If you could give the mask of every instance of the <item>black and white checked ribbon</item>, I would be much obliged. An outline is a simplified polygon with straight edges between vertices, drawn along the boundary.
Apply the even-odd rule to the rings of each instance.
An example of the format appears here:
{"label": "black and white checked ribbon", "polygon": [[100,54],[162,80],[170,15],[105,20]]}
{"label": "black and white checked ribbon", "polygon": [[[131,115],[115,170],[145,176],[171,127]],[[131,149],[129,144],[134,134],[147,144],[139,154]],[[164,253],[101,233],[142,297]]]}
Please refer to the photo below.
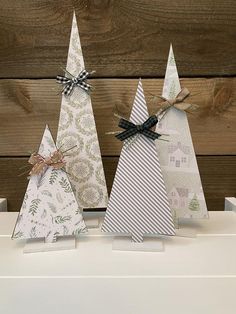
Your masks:
{"label": "black and white checked ribbon", "polygon": [[72,92],[74,87],[76,86],[79,87],[87,92],[91,89],[91,85],[89,85],[86,81],[90,73],[85,70],[82,70],[79,74],[78,76],[70,78],[65,76],[62,76],[58,75],[56,79],[57,81],[57,83],[65,85],[62,91],[62,94],[66,95],[64,96],[69,96]]}
{"label": "black and white checked ribbon", "polygon": [[161,135],[149,129],[151,128],[157,124],[158,120],[157,116],[153,115],[148,118],[143,124],[137,125],[125,119],[121,118],[119,122],[119,127],[120,127],[126,130],[116,135],[116,139],[117,138],[122,141],[138,133],[142,134],[147,137],[153,140],[154,140],[158,139]]}

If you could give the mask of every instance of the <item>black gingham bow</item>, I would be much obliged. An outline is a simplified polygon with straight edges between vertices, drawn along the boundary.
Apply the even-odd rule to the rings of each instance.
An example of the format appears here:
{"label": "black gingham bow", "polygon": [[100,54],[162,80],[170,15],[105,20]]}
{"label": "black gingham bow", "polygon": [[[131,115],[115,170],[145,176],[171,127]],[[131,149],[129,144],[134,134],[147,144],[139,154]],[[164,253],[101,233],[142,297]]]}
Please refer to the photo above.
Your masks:
{"label": "black gingham bow", "polygon": [[148,118],[144,123],[140,125],[136,125],[133,123],[125,119],[121,118],[119,122],[119,127],[120,127],[126,130],[116,135],[115,134],[116,138],[122,141],[126,139],[139,133],[153,140],[154,140],[158,139],[161,135],[149,129],[151,128],[157,124],[158,120],[157,116],[153,115]]}
{"label": "black gingham bow", "polygon": [[86,91],[87,92],[89,91],[91,87],[86,81],[90,73],[85,70],[82,70],[79,74],[78,76],[70,78],[69,77],[61,76],[58,75],[56,79],[58,84],[59,83],[65,85],[62,92],[65,96],[69,96],[71,93],[74,87],[77,86]]}

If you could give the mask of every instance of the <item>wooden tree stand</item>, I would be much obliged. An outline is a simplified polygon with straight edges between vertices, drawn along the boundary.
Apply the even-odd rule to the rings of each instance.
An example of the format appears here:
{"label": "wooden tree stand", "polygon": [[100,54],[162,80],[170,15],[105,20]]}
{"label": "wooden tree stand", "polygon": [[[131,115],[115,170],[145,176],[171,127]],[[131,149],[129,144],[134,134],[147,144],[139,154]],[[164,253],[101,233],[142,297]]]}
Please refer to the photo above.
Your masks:
{"label": "wooden tree stand", "polygon": [[53,251],[68,250],[75,249],[76,247],[76,240],[75,236],[68,236],[64,237],[58,237],[56,241],[54,242],[47,242],[43,239],[42,238],[36,239],[31,239],[27,240],[23,250],[23,253],[33,253],[44,252]]}

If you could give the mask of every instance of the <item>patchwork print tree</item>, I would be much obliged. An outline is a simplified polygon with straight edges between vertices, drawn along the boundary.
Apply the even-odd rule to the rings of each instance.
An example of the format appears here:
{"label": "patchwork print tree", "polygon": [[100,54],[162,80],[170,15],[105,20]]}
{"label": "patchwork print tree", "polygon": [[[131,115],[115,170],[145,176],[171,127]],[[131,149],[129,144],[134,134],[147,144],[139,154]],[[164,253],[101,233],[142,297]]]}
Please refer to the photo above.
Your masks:
{"label": "patchwork print tree", "polygon": [[[14,239],[44,238],[46,242],[54,242],[58,236],[62,236],[75,235],[86,231],[86,227],[81,214],[79,205],[76,200],[66,173],[63,169],[55,169],[50,166],[46,166],[40,174],[31,175],[14,231],[12,237]],[[46,126],[38,153],[42,157],[47,158],[53,154],[57,150],[49,128]]]}
{"label": "patchwork print tree", "polygon": [[[156,129],[157,132],[169,134],[168,138],[169,143],[163,142],[157,143],[157,148],[158,154],[170,204],[173,214],[177,221],[179,217],[190,218],[208,218],[208,214],[200,176],[188,122],[187,116],[185,112],[174,107],[170,107],[161,118]],[[162,95],[165,99],[172,100],[180,93],[181,88],[176,65],[172,45],[170,48],[165,77]],[[185,103],[189,103],[188,98]]]}

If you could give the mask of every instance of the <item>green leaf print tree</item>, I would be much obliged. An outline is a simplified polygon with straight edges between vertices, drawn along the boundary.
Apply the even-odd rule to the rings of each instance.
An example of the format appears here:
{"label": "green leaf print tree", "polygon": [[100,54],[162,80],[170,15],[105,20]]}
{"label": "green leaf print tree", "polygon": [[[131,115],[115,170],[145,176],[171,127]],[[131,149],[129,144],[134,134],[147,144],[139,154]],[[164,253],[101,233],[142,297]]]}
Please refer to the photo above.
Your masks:
{"label": "green leaf print tree", "polygon": [[69,193],[73,192],[72,191],[71,184],[70,186],[69,181],[64,178],[61,178],[60,182],[59,180],[59,183],[64,190],[64,192]]}
{"label": "green leaf print tree", "polygon": [[[77,202],[74,194],[71,188],[70,182],[66,172],[62,168],[53,167],[50,162],[45,168],[43,173],[36,174],[31,176],[28,185],[23,204],[13,232],[12,238],[17,239],[28,239],[35,238],[42,239],[44,238],[47,243],[56,241],[59,236],[72,236],[78,229],[82,232],[87,229],[80,211],[79,210],[80,207]],[[53,155],[57,150],[56,144],[52,145],[53,141],[53,138],[49,129],[46,125],[43,135],[42,140],[37,153],[46,159]]]}
{"label": "green leaf print tree", "polygon": [[189,210],[194,211],[199,211],[200,209],[200,205],[196,195],[195,193],[191,201],[190,202],[189,206]]}

